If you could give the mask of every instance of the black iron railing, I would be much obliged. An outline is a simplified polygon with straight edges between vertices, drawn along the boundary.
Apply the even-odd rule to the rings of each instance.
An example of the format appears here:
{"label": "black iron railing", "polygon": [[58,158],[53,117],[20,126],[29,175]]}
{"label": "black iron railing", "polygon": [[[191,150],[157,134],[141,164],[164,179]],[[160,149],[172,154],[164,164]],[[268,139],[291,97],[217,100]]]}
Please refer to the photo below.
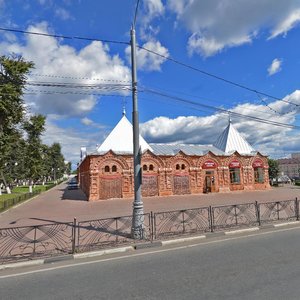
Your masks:
{"label": "black iron railing", "polygon": [[77,222],[75,218],[73,222],[65,223],[54,222],[51,224],[20,227],[4,228],[0,229],[0,263],[4,263],[73,253],[89,251],[126,244],[130,244],[170,238],[177,236],[204,233],[244,227],[258,226],[266,223],[299,220],[299,203],[298,198],[291,200],[262,203],[252,203],[200,208],[142,214],[143,222],[142,239],[136,240],[131,238],[132,222],[132,216],[126,216]]}

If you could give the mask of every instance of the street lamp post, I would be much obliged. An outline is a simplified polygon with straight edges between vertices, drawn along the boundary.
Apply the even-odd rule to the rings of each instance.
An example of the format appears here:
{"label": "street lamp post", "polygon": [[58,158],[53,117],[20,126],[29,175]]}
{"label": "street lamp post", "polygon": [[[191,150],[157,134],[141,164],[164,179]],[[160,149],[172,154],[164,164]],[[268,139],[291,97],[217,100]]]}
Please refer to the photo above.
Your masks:
{"label": "street lamp post", "polygon": [[131,36],[131,54],[132,76],[132,90],[133,110],[132,114],[133,124],[133,148],[134,170],[134,194],[133,211],[132,228],[131,230],[132,238],[137,239],[144,239],[144,221],[143,202],[141,196],[141,152],[139,140],[139,120],[138,113],[137,90],[137,82],[136,59],[136,43],[135,30],[133,25],[130,32]]}

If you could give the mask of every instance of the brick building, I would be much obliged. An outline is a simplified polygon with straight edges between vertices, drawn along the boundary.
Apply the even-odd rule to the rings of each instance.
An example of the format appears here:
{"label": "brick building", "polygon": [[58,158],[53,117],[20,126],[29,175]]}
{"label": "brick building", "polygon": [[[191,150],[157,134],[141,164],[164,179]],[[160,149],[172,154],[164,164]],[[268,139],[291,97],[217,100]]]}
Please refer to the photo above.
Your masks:
{"label": "brick building", "polygon": [[[260,190],[269,188],[268,167],[267,157],[255,151],[233,126],[230,121],[228,125],[221,134],[214,145],[159,144],[148,144],[140,135],[140,143],[142,154],[141,162],[142,174],[142,196],[158,196],[192,194],[197,194],[211,192],[226,192],[238,190]],[[87,196],[89,201],[101,200],[112,198],[130,198],[134,197],[132,126],[124,114],[122,118],[103,143],[98,147],[97,152],[84,156],[78,168],[78,177],[81,188]]]}
{"label": "brick building", "polygon": [[291,156],[291,158],[288,158],[278,159],[279,171],[279,175],[287,175],[289,178],[296,179],[300,178],[300,153],[292,153]]}

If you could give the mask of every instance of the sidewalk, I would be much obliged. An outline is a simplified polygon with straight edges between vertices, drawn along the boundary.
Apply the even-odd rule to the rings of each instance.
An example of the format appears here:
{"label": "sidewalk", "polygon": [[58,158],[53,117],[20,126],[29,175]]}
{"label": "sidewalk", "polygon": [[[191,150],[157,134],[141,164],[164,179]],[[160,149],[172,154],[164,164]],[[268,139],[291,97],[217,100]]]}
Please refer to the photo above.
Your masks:
{"label": "sidewalk", "polygon": [[[20,205],[0,214],[0,228],[42,224],[55,222],[66,222],[73,221],[75,216],[78,221],[130,215],[132,214],[132,205],[133,199],[113,199],[94,202],[87,202],[85,196],[81,190],[67,190],[67,185],[63,183],[50,190]],[[263,202],[287,200],[291,200],[297,197],[300,199],[300,188],[293,186],[286,186],[263,191],[240,191],[229,193],[222,193],[160,197],[152,197],[144,198],[144,209],[145,213],[152,211],[157,212],[201,207],[210,205],[214,206],[245,203],[256,202],[254,201]]]}

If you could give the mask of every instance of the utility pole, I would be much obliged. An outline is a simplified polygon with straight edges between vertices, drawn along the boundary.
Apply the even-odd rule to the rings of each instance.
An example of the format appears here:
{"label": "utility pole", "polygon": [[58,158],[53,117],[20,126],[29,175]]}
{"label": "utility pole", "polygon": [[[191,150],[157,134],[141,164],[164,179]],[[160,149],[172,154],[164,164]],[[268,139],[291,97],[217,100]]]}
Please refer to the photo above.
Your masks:
{"label": "utility pole", "polygon": [[141,180],[142,176],[141,171],[141,152],[139,140],[139,119],[138,114],[137,91],[137,82],[136,59],[136,44],[135,29],[133,25],[130,32],[131,36],[131,55],[132,77],[132,90],[133,110],[132,114],[133,126],[133,148],[134,170],[134,193],[133,212],[132,227],[131,232],[132,238],[137,239],[144,239],[144,221],[143,202],[141,196]]}

